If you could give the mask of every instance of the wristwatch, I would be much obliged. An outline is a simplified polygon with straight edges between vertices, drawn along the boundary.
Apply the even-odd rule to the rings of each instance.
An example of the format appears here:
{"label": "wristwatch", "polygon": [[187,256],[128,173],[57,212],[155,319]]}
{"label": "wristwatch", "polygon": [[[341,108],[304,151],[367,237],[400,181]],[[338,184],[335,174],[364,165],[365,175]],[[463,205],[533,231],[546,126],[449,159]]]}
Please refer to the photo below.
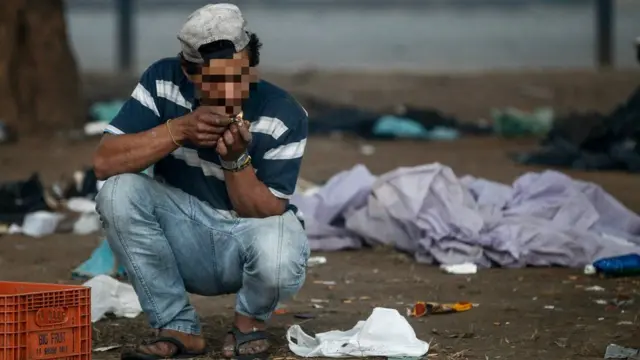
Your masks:
{"label": "wristwatch", "polygon": [[226,161],[220,158],[220,163],[221,167],[225,170],[232,171],[239,171],[243,169],[250,164],[251,158],[249,154],[245,152],[241,155],[234,161]]}

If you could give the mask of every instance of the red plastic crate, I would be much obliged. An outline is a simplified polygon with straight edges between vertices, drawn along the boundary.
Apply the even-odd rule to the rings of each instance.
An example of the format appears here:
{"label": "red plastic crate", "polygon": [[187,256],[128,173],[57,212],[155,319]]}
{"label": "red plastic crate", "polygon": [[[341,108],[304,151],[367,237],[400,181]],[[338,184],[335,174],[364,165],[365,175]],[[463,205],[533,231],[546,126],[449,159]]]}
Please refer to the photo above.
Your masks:
{"label": "red plastic crate", "polygon": [[9,282],[0,282],[0,360],[66,359],[71,360],[91,360],[92,335],[91,320],[91,304],[90,291],[89,287],[48,284]]}

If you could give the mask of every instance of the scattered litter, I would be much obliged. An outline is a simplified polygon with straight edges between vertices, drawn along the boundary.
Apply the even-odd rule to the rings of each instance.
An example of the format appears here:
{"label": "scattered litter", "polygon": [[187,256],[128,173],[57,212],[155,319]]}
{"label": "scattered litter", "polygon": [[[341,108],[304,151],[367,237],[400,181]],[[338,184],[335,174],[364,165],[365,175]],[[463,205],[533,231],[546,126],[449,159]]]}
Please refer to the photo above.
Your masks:
{"label": "scattered litter", "polygon": [[555,308],[555,306],[551,305],[546,305],[545,304],[544,309],[550,310],[554,310]]}
{"label": "scattered litter", "polygon": [[66,203],[66,207],[71,211],[81,213],[96,213],[96,202],[85,198],[76,197],[69,199]]}
{"label": "scattered litter", "polygon": [[8,234],[18,234],[22,233],[22,229],[19,225],[15,224],[11,224],[8,229]]}
{"label": "scattered litter", "polygon": [[317,309],[321,309],[325,307],[319,304],[314,303],[313,305],[312,303],[312,307]]}
{"label": "scattered litter", "polygon": [[90,136],[94,136],[102,134],[108,125],[108,122],[96,121],[94,122],[85,123],[84,130],[85,135]]}
{"label": "scattered litter", "polygon": [[596,285],[594,286],[593,286],[585,288],[586,291],[599,292],[601,292],[605,290],[604,288]]}
{"label": "scattered litter", "polygon": [[117,278],[123,278],[126,276],[124,267],[120,264],[118,264],[112,251],[106,239],[103,239],[98,247],[94,250],[89,259],[73,270],[72,275],[73,279],[89,279],[99,275],[108,275]]}
{"label": "scattered litter", "polygon": [[609,302],[606,300],[602,299],[601,299],[594,300],[595,303],[599,305],[607,305]]}
{"label": "scattered litter", "polygon": [[595,267],[593,265],[589,264],[584,267],[584,274],[587,275],[593,275],[597,273],[597,271]]}
{"label": "scattered litter", "polygon": [[54,233],[59,223],[64,217],[64,215],[47,211],[35,211],[37,212],[30,213],[25,216],[21,229],[22,233],[28,236],[35,237],[40,237],[52,234]]}
{"label": "scattered litter", "polygon": [[611,300],[611,304],[617,307],[623,307],[631,305],[635,302],[634,301],[630,296],[626,295],[618,295],[615,299]]}
{"label": "scattered litter", "polygon": [[609,276],[627,276],[640,275],[640,255],[636,254],[629,254],[627,255],[619,256],[601,259],[594,262],[593,265],[597,272]]}
{"label": "scattered litter", "polygon": [[307,263],[308,267],[310,267],[325,264],[327,263],[327,261],[326,257],[322,256],[314,256],[309,258]]}
{"label": "scattered litter", "polygon": [[640,353],[639,349],[629,348],[623,347],[615,344],[611,344],[607,346],[606,351],[604,357],[606,359],[635,359]]}
{"label": "scattered litter", "polygon": [[137,296],[133,288],[130,284],[123,283],[109,276],[103,275],[99,275],[82,284],[91,288],[91,319],[93,323],[103,318],[106,314],[111,313],[118,317],[135,318],[142,312],[142,309]]}
{"label": "scattered litter", "polygon": [[633,325],[633,322],[631,321],[621,321],[616,324],[618,325]]}
{"label": "scattered litter", "polygon": [[505,137],[513,137],[531,135],[542,135],[548,133],[553,124],[554,116],[554,112],[552,108],[548,107],[544,107],[536,109],[530,113],[513,108],[499,109],[492,109],[492,114],[495,134]]}
{"label": "scattered litter", "polygon": [[455,303],[443,304],[432,302],[418,302],[410,309],[408,309],[408,316],[415,317],[420,317],[428,315],[443,314],[467,311],[473,309],[473,304],[466,302],[459,302]]}
{"label": "scattered litter", "polygon": [[73,225],[73,233],[80,235],[85,235],[93,233],[99,231],[101,227],[101,223],[99,215],[96,213],[83,213],[79,218]]}
{"label": "scattered litter", "polygon": [[443,126],[435,126],[430,129],[428,129],[419,122],[409,118],[391,115],[384,115],[377,120],[372,130],[373,134],[378,137],[389,138],[426,139],[424,140],[454,140],[460,137],[460,131],[454,128]]}
{"label": "scattered litter", "polygon": [[374,308],[373,312],[366,321],[359,321],[354,328],[347,331],[332,330],[328,332],[317,334],[313,337],[306,334],[298,324],[289,328],[286,335],[290,350],[299,357],[371,357],[375,356],[398,357],[407,356],[420,357],[428,352],[429,344],[417,338],[414,330],[404,317],[399,314],[397,310],[384,308]]}
{"label": "scattered litter", "polygon": [[318,280],[313,282],[315,284],[325,285],[328,286],[332,286],[336,285],[336,282],[334,281],[322,281]]}
{"label": "scattered litter", "polygon": [[93,352],[105,352],[121,348],[123,346],[121,345],[112,345],[114,346],[108,346],[95,348],[94,347]]}
{"label": "scattered litter", "polygon": [[555,344],[559,347],[562,348],[566,348],[568,339],[566,338],[559,338],[553,343]]}
{"label": "scattered litter", "polygon": [[[579,169],[583,171],[625,171],[637,173],[640,169],[640,153],[637,145],[638,139],[640,99],[640,87],[637,87],[628,98],[607,114],[603,114],[592,111],[580,113],[573,112],[555,119],[553,128],[543,140],[541,148],[525,154],[518,154],[515,160],[522,164],[546,167],[559,167]],[[610,219],[614,222],[618,220],[614,214]],[[638,251],[630,248],[629,253]]]}
{"label": "scattered litter", "polygon": [[360,146],[360,153],[366,156],[370,156],[374,154],[376,149],[375,148],[373,145],[364,144]]}
{"label": "scattered litter", "polygon": [[294,317],[300,319],[312,319],[316,317],[314,314],[308,313],[298,313],[294,314]]}
{"label": "scattered litter", "polygon": [[288,313],[287,306],[287,305],[279,303],[276,307],[276,308],[273,312],[274,315],[283,315]]}
{"label": "scattered litter", "polygon": [[602,321],[606,318],[603,317],[600,317],[599,316],[598,321]]}
{"label": "scattered litter", "polygon": [[323,299],[317,299],[314,298],[310,299],[310,302],[315,303],[329,303],[329,300]]}
{"label": "scattered litter", "polygon": [[449,274],[463,275],[470,274],[477,274],[477,265],[472,263],[467,262],[465,263],[449,265],[441,265],[440,268],[444,271]]}

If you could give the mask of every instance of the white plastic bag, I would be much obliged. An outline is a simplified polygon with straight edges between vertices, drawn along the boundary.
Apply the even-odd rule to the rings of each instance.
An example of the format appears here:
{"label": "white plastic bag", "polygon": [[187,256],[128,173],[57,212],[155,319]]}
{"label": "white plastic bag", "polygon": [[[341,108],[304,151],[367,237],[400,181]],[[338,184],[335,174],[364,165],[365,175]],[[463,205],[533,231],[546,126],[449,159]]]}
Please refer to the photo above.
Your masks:
{"label": "white plastic bag", "polygon": [[375,308],[369,318],[365,321],[359,321],[353,329],[346,331],[333,331],[317,334],[315,338],[308,335],[297,325],[290,327],[286,333],[290,350],[297,355],[303,357],[365,357],[376,356],[399,357],[420,357],[428,352],[429,344],[418,339],[412,327],[402,315],[395,309]]}
{"label": "white plastic bag", "polygon": [[96,213],[83,213],[74,224],[73,229],[73,233],[80,235],[85,235],[93,233],[99,231],[101,228],[101,223],[99,215]]}
{"label": "white plastic bag", "polygon": [[25,216],[21,229],[23,234],[33,237],[40,237],[52,234],[54,233],[58,225],[65,216],[60,214],[46,211],[38,211],[36,212],[30,213]]}
{"label": "white plastic bag", "polygon": [[92,322],[100,321],[107,313],[113,313],[116,317],[136,318],[142,311],[142,309],[137,296],[133,288],[130,284],[123,283],[109,276],[103,275],[99,275],[82,284],[91,288],[91,318]]}

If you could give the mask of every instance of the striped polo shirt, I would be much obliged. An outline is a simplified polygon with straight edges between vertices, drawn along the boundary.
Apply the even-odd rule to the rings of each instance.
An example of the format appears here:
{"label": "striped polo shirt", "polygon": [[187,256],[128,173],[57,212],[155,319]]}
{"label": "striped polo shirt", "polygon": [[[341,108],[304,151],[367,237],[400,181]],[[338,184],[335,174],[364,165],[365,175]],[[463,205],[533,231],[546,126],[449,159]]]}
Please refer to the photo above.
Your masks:
{"label": "striped polo shirt", "polygon": [[[263,182],[276,197],[287,200],[294,192],[305,148],[308,128],[306,111],[292,96],[282,89],[262,79],[251,89],[249,98],[242,104],[243,118],[250,121],[253,138],[248,150],[258,179]],[[148,130],[175,118],[185,115],[192,111],[196,102],[195,85],[183,74],[178,56],[160,60],[149,67],[143,74],[131,96],[104,131],[115,135],[136,133]],[[198,198],[214,208],[234,214],[224,181],[224,174],[215,148],[201,148],[186,144],[153,165],[153,176]],[[291,203],[287,209],[301,215]]]}

